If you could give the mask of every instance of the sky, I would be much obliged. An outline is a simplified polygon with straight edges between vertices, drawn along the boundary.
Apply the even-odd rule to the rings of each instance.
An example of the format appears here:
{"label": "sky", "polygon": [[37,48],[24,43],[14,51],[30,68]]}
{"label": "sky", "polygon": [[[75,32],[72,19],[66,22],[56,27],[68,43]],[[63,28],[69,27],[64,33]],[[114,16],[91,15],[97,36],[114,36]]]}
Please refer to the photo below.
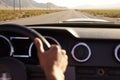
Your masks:
{"label": "sky", "polygon": [[59,6],[62,6],[70,8],[74,8],[75,7],[88,5],[93,6],[97,6],[108,5],[115,4],[113,6],[116,4],[120,3],[120,0],[33,0],[40,3],[44,3],[51,2]]}

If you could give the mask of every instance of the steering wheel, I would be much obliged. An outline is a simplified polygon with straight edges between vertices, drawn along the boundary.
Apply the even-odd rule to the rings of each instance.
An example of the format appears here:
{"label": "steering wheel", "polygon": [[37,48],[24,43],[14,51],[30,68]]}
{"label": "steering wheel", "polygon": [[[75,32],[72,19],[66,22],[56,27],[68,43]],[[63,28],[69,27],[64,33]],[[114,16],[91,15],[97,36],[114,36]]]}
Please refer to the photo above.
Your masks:
{"label": "steering wheel", "polygon": [[[27,78],[24,64],[20,61],[13,58],[7,57],[5,58],[0,58],[0,75],[2,75],[3,80],[8,80],[6,79],[15,80],[27,80]],[[0,32],[3,31],[8,31],[18,33],[24,35],[28,37],[29,37],[33,42],[36,37],[41,39],[41,40],[43,43],[45,50],[46,50],[50,48],[50,45],[48,41],[39,33],[32,29],[28,28],[23,25],[11,24],[4,24],[0,25]]]}

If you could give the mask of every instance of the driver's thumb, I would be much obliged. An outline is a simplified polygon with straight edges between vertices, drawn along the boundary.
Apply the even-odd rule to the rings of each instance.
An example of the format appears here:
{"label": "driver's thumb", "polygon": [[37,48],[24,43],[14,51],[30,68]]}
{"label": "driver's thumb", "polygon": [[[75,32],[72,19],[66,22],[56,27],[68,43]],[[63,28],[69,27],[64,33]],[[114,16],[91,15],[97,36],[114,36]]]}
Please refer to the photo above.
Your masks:
{"label": "driver's thumb", "polygon": [[35,38],[34,41],[35,45],[37,49],[38,54],[40,54],[44,53],[43,43],[42,42],[39,38]]}

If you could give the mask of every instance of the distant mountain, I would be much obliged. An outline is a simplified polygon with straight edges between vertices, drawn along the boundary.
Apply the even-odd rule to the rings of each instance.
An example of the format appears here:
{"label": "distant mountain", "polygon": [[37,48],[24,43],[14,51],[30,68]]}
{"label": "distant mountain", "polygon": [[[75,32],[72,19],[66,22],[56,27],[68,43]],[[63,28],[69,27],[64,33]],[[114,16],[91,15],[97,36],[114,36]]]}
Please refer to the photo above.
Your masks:
{"label": "distant mountain", "polygon": [[[24,8],[49,8],[47,7],[52,8],[63,8],[61,7],[60,7],[52,3],[38,3],[33,0],[20,0],[21,2],[21,7]],[[7,7],[5,8],[10,7],[14,7],[14,1],[15,1],[15,7],[18,8],[19,6],[19,0],[5,0],[0,0],[0,7]]]}
{"label": "distant mountain", "polygon": [[0,9],[4,9],[7,8],[5,5],[1,4],[0,5]]}
{"label": "distant mountain", "polygon": [[0,1],[0,9],[4,9],[9,7],[10,9],[10,6],[8,6],[2,1]]}

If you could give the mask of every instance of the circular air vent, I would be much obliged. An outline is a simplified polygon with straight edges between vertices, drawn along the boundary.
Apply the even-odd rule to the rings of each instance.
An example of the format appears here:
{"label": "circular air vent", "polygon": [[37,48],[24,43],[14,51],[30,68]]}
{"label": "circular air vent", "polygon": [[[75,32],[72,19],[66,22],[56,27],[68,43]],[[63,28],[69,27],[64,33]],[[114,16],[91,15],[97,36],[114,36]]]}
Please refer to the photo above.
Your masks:
{"label": "circular air vent", "polygon": [[73,47],[73,48],[71,52],[73,58],[78,62],[84,62],[88,61],[88,60],[91,56],[91,51],[90,47],[85,43],[81,42],[77,44]]}

